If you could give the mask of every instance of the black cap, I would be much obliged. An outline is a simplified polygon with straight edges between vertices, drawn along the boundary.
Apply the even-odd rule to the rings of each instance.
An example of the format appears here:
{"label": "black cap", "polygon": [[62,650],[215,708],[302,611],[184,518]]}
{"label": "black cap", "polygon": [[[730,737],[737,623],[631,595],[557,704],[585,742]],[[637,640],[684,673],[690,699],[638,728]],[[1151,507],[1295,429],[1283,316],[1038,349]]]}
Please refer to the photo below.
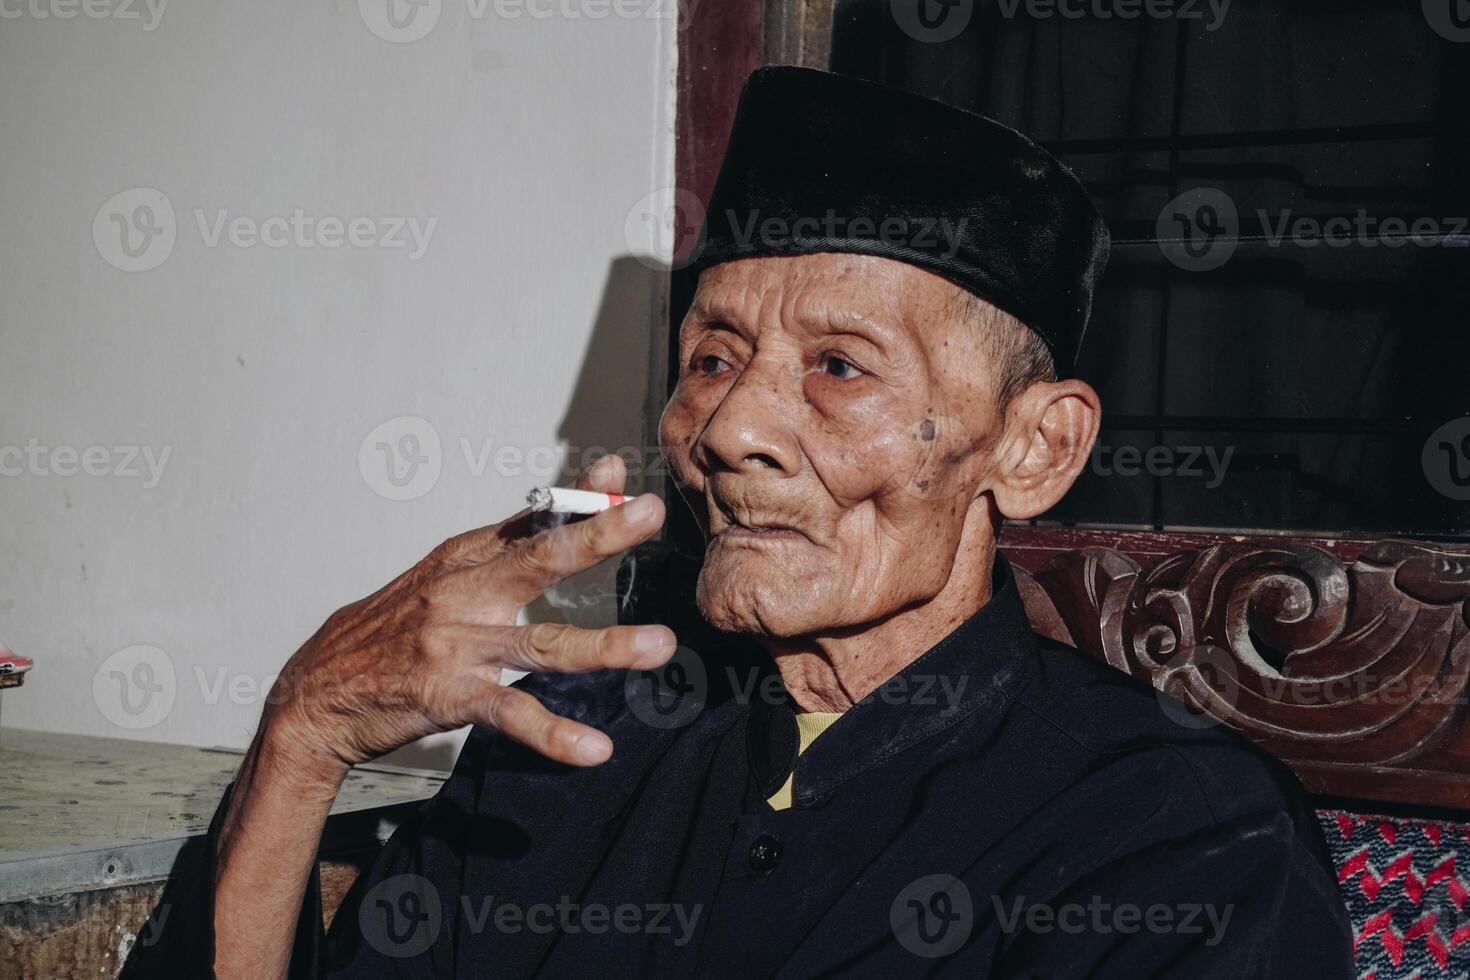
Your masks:
{"label": "black cap", "polygon": [[775,66],[758,69],[747,80],[702,232],[688,263],[695,272],[736,258],[842,252],[876,255],[910,263],[944,276],[1018,318],[1045,340],[1063,377],[1071,372],[1091,309],[1094,288],[1108,257],[1109,235],[1100,215],[1075,173],[1034,142],[994,120],[913,94],[850,77],[802,68]]}

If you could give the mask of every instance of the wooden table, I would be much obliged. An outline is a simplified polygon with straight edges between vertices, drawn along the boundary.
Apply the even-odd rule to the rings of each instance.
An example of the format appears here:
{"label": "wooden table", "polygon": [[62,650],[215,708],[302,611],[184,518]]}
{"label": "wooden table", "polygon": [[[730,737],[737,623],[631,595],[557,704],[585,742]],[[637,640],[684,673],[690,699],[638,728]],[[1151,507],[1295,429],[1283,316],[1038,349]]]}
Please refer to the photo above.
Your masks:
{"label": "wooden table", "polygon": [[[115,976],[186,846],[204,835],[220,798],[239,764],[242,752],[3,728],[0,732],[0,980]],[[445,773],[369,764],[353,770],[337,800],[323,838],[322,887],[330,913],[359,870],[404,817],[437,791]]]}

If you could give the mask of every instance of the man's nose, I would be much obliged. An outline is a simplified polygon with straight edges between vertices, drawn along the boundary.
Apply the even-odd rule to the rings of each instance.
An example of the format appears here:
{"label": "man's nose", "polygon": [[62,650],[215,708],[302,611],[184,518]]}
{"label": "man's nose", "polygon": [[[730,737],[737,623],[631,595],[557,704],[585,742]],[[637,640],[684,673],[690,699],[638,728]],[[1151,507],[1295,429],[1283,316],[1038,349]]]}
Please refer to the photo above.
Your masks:
{"label": "man's nose", "polygon": [[780,371],[770,366],[758,366],[752,361],[728,390],[699,439],[696,448],[701,465],[709,472],[722,471],[752,473],[775,470],[781,475],[794,475],[800,468],[800,449],[791,423],[796,415],[793,407],[804,399],[798,382],[782,377]]}

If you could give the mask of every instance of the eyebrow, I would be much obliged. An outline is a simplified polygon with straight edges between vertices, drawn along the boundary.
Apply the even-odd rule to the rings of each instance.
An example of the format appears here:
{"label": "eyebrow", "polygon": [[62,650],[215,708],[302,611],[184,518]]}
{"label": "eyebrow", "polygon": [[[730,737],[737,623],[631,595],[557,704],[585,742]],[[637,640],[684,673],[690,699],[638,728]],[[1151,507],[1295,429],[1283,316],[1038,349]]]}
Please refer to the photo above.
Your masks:
{"label": "eyebrow", "polygon": [[687,313],[698,319],[716,325],[724,325],[736,330],[741,330],[739,323],[741,319],[737,314],[737,308],[729,304],[721,302],[717,296],[713,302],[706,300],[695,300],[690,307]]}
{"label": "eyebrow", "polygon": [[893,346],[906,334],[886,318],[870,313],[859,313],[850,310],[828,309],[820,319],[821,324],[826,327],[829,332],[854,336],[880,346]]}
{"label": "eyebrow", "polygon": [[[851,335],[879,346],[890,346],[900,341],[905,332],[888,319],[873,312],[858,312],[852,307],[821,303],[814,310],[809,302],[804,309],[798,305],[795,329],[807,331],[818,330],[826,333]],[[748,329],[734,307],[722,302],[717,298],[713,301],[695,301],[688,312],[703,325],[711,329],[726,329],[749,340],[752,331]]]}

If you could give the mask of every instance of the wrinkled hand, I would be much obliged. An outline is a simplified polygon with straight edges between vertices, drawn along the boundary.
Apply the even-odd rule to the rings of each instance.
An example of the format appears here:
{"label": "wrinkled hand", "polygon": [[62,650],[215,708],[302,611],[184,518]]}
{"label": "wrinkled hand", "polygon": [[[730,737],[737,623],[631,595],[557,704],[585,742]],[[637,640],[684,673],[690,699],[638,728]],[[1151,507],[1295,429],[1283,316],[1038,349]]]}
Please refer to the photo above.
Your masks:
{"label": "wrinkled hand", "polygon": [[[596,765],[608,759],[614,746],[604,733],[548,711],[533,695],[501,684],[502,669],[573,673],[605,668],[653,668],[667,661],[677,645],[673,632],[662,626],[618,626],[591,630],[559,624],[516,625],[518,610],[555,583],[651,538],[663,524],[664,508],[657,496],[646,494],[600,514],[537,533],[534,516],[525,510],[506,521],[451,538],[379,592],[338,610],[290,660],[272,692],[264,725],[294,757],[337,773],[422,737],[474,723],[493,727],[551,759],[574,765]],[[581,474],[579,488],[622,493],[627,469],[620,457],[609,454]]]}

